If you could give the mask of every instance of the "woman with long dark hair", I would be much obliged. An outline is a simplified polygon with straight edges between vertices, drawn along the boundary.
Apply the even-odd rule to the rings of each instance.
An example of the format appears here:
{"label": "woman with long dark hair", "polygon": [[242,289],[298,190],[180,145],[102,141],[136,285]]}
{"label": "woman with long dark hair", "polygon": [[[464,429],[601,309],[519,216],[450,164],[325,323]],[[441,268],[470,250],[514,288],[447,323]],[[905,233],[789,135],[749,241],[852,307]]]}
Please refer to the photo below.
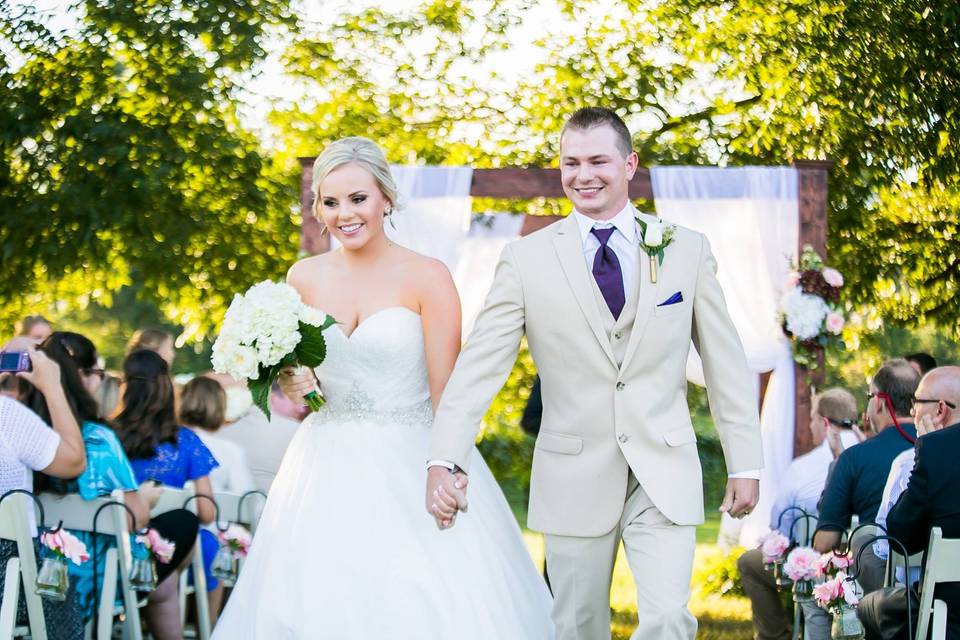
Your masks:
{"label": "woman with long dark hair", "polygon": [[[179,424],[176,417],[174,389],[167,363],[159,354],[148,350],[138,350],[129,354],[122,365],[125,385],[121,410],[115,420],[116,428],[139,482],[152,481],[180,489],[189,481],[193,481],[198,494],[213,496],[209,474],[219,463],[196,434]],[[222,595],[222,587],[211,571],[212,562],[219,545],[215,536],[204,528],[200,535],[212,621],[216,620]],[[208,525],[215,520],[215,507],[209,500],[196,500],[199,521]]]}
{"label": "woman with long dark hair", "polygon": [[[150,519],[150,509],[163,491],[151,483],[138,484],[129,461],[115,433],[101,416],[98,404],[94,398],[104,375],[93,343],[82,335],[70,332],[54,332],[39,348],[60,367],[61,382],[67,401],[81,428],[87,459],[86,469],[75,479],[63,481],[38,474],[35,484],[39,490],[46,489],[61,493],[77,493],[88,501],[108,494],[117,489],[123,490],[125,503],[136,518],[131,527],[138,529],[149,524],[163,536],[176,544],[175,558],[168,564],[158,564],[159,587],[149,595],[146,618],[152,634],[157,638],[177,640],[182,637],[176,588],[176,568],[186,559],[195,542],[198,525],[196,517],[187,510],[178,510]],[[82,617],[86,621],[93,617],[101,587],[107,550],[115,546],[115,538],[111,535],[97,535],[96,540],[91,533],[73,531],[92,552],[97,549],[96,586],[94,582],[94,567],[92,562],[68,566],[72,582],[76,587]],[[50,414],[46,397],[32,386],[24,393],[23,402],[50,424]]]}

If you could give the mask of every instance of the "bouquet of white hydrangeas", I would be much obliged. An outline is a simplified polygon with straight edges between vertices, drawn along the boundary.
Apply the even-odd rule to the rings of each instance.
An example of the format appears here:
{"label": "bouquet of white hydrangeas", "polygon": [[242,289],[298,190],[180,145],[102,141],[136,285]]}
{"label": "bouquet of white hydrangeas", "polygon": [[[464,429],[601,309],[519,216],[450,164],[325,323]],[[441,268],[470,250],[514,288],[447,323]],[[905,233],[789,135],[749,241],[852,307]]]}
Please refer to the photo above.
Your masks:
{"label": "bouquet of white hydrangeas", "polygon": [[[322,363],[327,352],[323,331],[336,323],[332,317],[303,303],[297,291],[286,283],[277,283],[267,280],[254,285],[243,295],[236,294],[225,316],[221,330],[213,346],[212,364],[215,371],[246,380],[254,403],[270,418],[269,397],[271,387],[283,367],[301,365],[312,368]],[[312,410],[316,411],[325,403],[317,393],[311,392],[305,399]]]}

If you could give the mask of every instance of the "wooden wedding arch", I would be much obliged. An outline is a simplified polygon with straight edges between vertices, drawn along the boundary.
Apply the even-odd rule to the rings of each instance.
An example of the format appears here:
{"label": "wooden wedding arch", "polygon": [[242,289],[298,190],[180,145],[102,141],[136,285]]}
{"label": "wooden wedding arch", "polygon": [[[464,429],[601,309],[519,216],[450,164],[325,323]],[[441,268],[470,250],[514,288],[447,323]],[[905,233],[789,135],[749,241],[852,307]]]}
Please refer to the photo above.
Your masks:
{"label": "wooden wedding arch", "polygon": [[[559,169],[528,167],[474,169],[470,196],[512,199],[563,198]],[[828,176],[832,161],[799,160],[792,164],[798,170],[799,193],[799,238],[798,255],[803,246],[809,244],[826,259]],[[824,363],[821,355],[819,365],[814,371],[796,365],[796,408],[794,430],[794,457],[812,450],[812,438],[808,427],[812,389],[822,385],[824,378]],[[312,255],[329,250],[329,239],[322,232],[322,224],[312,216],[312,179],[313,157],[299,158],[301,166],[301,186],[300,197],[302,217],[301,249]],[[654,200],[649,168],[640,167],[631,182],[629,192],[632,199]],[[527,235],[558,220],[558,216],[526,216],[520,235]],[[761,375],[761,404],[769,376],[769,372]]]}

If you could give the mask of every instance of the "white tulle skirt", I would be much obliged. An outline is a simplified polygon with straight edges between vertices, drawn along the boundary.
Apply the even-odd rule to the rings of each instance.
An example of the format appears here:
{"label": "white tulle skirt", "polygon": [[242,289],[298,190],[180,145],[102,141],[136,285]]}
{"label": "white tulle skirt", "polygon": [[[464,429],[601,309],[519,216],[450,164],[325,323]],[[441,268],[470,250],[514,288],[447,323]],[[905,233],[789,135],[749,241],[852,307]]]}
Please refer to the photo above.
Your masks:
{"label": "white tulle skirt", "polygon": [[214,640],[232,640],[241,638],[350,640],[357,639],[547,640],[555,636],[550,618],[551,598],[522,541],[520,530],[499,488],[478,452],[474,451],[468,488],[469,508],[452,529],[440,531],[424,508],[429,432],[426,422],[385,424],[383,418],[309,418],[294,436],[275,480],[241,576],[214,631]]}

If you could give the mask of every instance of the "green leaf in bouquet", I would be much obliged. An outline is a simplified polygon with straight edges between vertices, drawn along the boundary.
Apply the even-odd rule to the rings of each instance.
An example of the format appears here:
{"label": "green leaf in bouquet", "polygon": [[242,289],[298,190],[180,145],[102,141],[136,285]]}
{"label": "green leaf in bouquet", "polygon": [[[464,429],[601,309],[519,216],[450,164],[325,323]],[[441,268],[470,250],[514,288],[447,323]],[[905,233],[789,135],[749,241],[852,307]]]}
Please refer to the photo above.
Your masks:
{"label": "green leaf in bouquet", "polygon": [[259,368],[259,375],[257,379],[248,381],[248,387],[251,393],[254,404],[263,411],[269,420],[271,416],[269,402],[269,398],[273,382],[277,379],[280,369],[280,365],[276,365],[272,367],[264,367],[262,364]]}
{"label": "green leaf in bouquet", "polygon": [[296,357],[299,363],[305,366],[313,368],[319,366],[325,358],[326,352],[326,348],[325,339],[323,335],[323,330],[333,324],[332,319],[328,317],[328,321],[321,327],[312,326],[301,322],[299,325],[299,329],[301,336],[301,340],[295,351]]}

